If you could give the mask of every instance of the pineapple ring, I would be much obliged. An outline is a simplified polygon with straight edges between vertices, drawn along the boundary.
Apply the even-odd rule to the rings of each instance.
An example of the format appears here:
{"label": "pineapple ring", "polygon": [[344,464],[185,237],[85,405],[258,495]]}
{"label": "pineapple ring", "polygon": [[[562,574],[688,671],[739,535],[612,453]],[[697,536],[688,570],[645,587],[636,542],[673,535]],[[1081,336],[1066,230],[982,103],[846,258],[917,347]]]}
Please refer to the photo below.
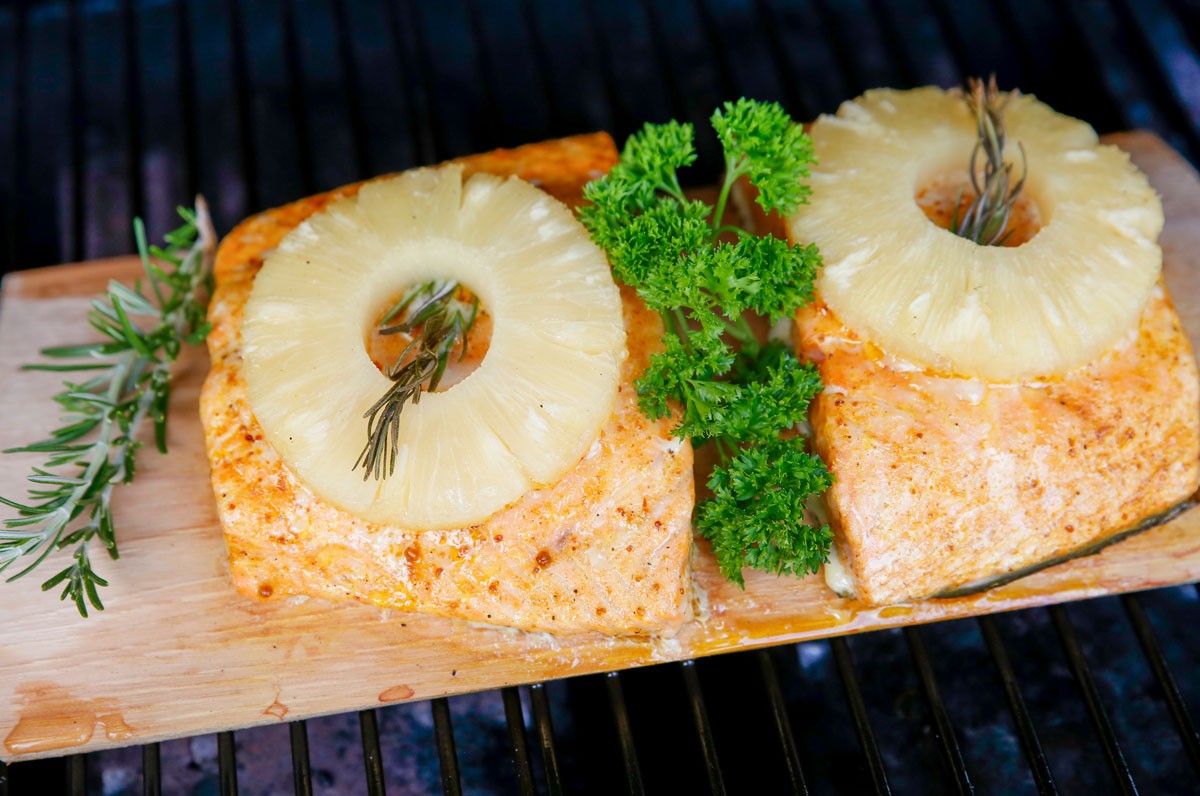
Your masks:
{"label": "pineapple ring", "polygon": [[951,170],[964,170],[976,140],[975,121],[960,98],[934,87],[909,91],[876,90],[841,106],[836,116],[822,116],[811,129],[819,167],[812,172],[812,200],[788,221],[793,240],[817,243],[825,261],[816,286],[823,300],[844,324],[891,353],[940,372],[1004,382],[1057,374],[1089,362],[1134,328],[1161,272],[1162,256],[1156,240],[1164,221],[1159,197],[1123,151],[1100,143],[1088,124],[1057,113],[1030,96],[1013,96],[1004,114],[1011,151],[1020,141],[1027,155],[1028,179],[1025,190],[1039,208],[1044,226],[1028,242],[1013,248],[977,245],[931,223],[913,198],[929,181]]}
{"label": "pineapple ring", "polygon": [[[554,483],[586,454],[613,409],[625,347],[622,303],[605,256],[566,206],[524,181],[478,173],[464,182],[460,166],[416,170],[367,184],[354,196],[330,205],[287,235],[256,276],[242,326],[244,367],[250,405],[269,442],[298,477],[319,497],[369,521],[422,529],[459,528],[481,522],[533,488]],[[377,482],[351,470],[367,438],[366,411],[392,384],[371,362],[364,342],[385,302],[413,284],[435,278],[457,279],[475,293],[494,318],[488,352],[476,370],[446,391],[428,393],[402,412],[395,473]]]}

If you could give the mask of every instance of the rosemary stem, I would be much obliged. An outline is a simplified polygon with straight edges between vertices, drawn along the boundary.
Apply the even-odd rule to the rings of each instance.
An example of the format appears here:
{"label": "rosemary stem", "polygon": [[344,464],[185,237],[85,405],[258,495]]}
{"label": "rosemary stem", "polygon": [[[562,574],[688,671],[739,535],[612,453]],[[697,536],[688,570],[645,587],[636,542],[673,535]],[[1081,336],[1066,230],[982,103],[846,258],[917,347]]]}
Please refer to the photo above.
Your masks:
{"label": "rosemary stem", "polygon": [[[204,293],[211,277],[209,266],[216,239],[205,204],[198,196],[194,210],[179,209],[185,225],[166,236],[166,249],[147,245],[144,226],[135,222],[135,235],[145,275],[131,286],[111,281],[106,294],[93,299],[88,315],[90,325],[104,337],[98,342],[42,349],[44,357],[86,359],[72,364],[33,369],[95,373],[82,382],[66,381],[54,400],[61,404],[63,425],[42,441],[10,450],[14,452],[46,452],[49,461],[33,470],[28,498],[23,502],[0,497],[0,502],[19,513],[4,520],[0,540],[0,573],[27,555],[35,560],[7,580],[14,580],[30,572],[55,551],[74,545],[73,563],[41,584],[44,591],[65,582],[62,599],[70,598],[86,618],[88,605],[103,610],[97,588],[108,583],[92,569],[87,547],[98,535],[112,558],[118,558],[111,505],[115,486],[132,481],[140,431],[147,417],[153,417],[157,446],[164,451],[172,366],[185,344],[197,344],[207,333]],[[151,319],[147,326],[134,321],[142,316]]]}
{"label": "rosemary stem", "polygon": [[[56,547],[67,525],[72,519],[71,507],[77,505],[84,497],[104,464],[108,462],[111,445],[109,441],[110,431],[114,421],[114,409],[108,409],[99,425],[98,436],[79,484],[73,488],[66,500],[54,510],[50,520],[44,525],[42,533],[30,538],[30,542],[20,548],[17,554],[5,561],[2,566],[6,567],[18,558],[43,548],[41,554],[29,565],[8,578],[8,582],[18,579],[39,565]],[[124,387],[125,376],[128,372],[135,353],[131,352],[126,354],[113,365],[111,381],[104,397],[114,408],[120,398]]]}

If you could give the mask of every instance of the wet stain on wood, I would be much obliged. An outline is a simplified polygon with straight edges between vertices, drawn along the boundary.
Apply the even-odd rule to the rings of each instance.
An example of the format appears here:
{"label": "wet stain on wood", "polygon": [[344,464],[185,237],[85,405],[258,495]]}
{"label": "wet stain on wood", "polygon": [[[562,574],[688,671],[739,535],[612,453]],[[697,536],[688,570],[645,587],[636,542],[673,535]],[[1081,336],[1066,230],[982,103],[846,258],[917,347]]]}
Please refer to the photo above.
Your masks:
{"label": "wet stain on wood", "polygon": [[407,685],[402,684],[388,688],[379,694],[379,701],[384,703],[400,701],[410,699],[415,693],[413,689]]}
{"label": "wet stain on wood", "polygon": [[277,692],[274,701],[263,712],[264,715],[269,715],[282,720],[289,713],[289,708],[279,701],[280,692]]}
{"label": "wet stain on wood", "polygon": [[17,688],[20,705],[20,718],[4,740],[5,749],[13,755],[28,755],[68,749],[81,746],[91,741],[98,728],[109,741],[121,741],[134,737],[135,729],[126,723],[120,709],[114,700],[102,698],[79,698],[54,683],[36,682]]}

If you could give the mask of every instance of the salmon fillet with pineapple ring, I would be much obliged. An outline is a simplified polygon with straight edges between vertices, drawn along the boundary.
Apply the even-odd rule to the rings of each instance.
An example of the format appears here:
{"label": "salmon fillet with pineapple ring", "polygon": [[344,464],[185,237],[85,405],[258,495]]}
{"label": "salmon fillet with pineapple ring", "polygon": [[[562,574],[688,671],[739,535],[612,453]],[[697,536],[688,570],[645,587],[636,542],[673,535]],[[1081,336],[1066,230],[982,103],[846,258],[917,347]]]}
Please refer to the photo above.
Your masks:
{"label": "salmon fillet with pineapple ring", "polygon": [[904,92],[879,89],[842,106],[836,117],[823,117],[812,128],[817,159],[812,202],[788,223],[789,238],[818,245],[833,264],[818,282],[818,301],[800,311],[795,324],[797,351],[818,366],[825,388],[810,407],[814,446],[836,477],[824,503],[836,544],[825,577],[836,592],[878,605],[978,589],[1103,545],[1162,520],[1190,500],[1200,477],[1200,387],[1192,349],[1160,279],[1161,253],[1154,241],[1163,223],[1158,198],[1124,153],[1099,142],[1090,126],[1055,113],[1031,97],[1013,96],[1005,114],[1011,151],[1019,140],[1028,156],[1030,208],[1016,207],[1015,248],[979,246],[933,222],[953,216],[977,132],[966,103],[933,87]]}
{"label": "salmon fillet with pineapple ring", "polygon": [[799,354],[817,364],[826,389],[813,402],[810,417],[815,448],[837,478],[824,498],[835,535],[834,560],[825,567],[826,580],[835,591],[874,604],[888,604],[991,585],[1078,552],[1093,549],[1169,512],[1195,492],[1200,474],[1200,390],[1190,344],[1163,288],[1156,289],[1133,334],[1092,362],[1058,377],[1029,383],[1003,384],[947,376],[906,365],[847,328],[827,307],[819,303],[803,309],[797,321]]}
{"label": "salmon fillet with pineapple ring", "polygon": [[[613,412],[582,460],[556,483],[528,493],[481,523],[465,528],[425,530],[369,523],[320,500],[291,473],[265,439],[246,399],[246,384],[241,368],[240,329],[245,303],[264,257],[293,228],[326,205],[355,193],[358,184],[278,208],[248,219],[227,236],[218,252],[208,345],[213,365],[201,395],[201,410],[219,516],[223,525],[234,586],[243,594],[271,600],[296,595],[355,600],[377,606],[436,614],[479,622],[558,633],[593,631],[618,635],[671,634],[690,616],[691,513],[694,500],[691,447],[670,435],[671,418],[649,421],[639,411],[632,380],[643,370],[661,335],[660,321],[629,290],[621,290],[627,349]],[[460,159],[465,175],[479,172],[524,178],[572,207],[582,201],[582,186],[614,165],[618,154],[609,136],[592,134]]]}

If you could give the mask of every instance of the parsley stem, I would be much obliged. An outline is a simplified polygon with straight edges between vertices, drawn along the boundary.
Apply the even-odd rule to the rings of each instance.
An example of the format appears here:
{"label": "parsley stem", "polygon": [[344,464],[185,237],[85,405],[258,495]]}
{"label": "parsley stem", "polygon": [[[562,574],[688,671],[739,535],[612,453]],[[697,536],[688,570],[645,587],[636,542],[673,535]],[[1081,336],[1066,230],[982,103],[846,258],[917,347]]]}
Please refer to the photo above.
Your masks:
{"label": "parsley stem", "polygon": [[745,316],[740,316],[735,320],[726,320],[727,330],[743,347],[751,352],[757,351],[760,346],[759,340],[753,330]]}
{"label": "parsley stem", "polygon": [[659,184],[658,189],[663,191],[682,204],[686,204],[687,198],[679,182],[677,173],[670,174],[670,182],[664,182]]}
{"label": "parsley stem", "polygon": [[672,308],[669,314],[663,316],[689,352],[693,349],[689,339],[689,327],[686,316],[682,307],[677,306]]}
{"label": "parsley stem", "polygon": [[733,225],[723,225],[715,229],[714,233],[716,237],[726,234],[734,234],[741,239],[757,237],[753,233],[749,232],[741,227]]}
{"label": "parsley stem", "polygon": [[742,173],[738,164],[731,158],[726,157],[726,172],[723,184],[719,194],[717,202],[710,220],[714,238],[720,234],[723,224],[725,210],[732,187]]}
{"label": "parsley stem", "polygon": [[739,447],[731,438],[722,436],[712,438],[720,456],[720,462],[723,466],[736,457],[739,451]]}

